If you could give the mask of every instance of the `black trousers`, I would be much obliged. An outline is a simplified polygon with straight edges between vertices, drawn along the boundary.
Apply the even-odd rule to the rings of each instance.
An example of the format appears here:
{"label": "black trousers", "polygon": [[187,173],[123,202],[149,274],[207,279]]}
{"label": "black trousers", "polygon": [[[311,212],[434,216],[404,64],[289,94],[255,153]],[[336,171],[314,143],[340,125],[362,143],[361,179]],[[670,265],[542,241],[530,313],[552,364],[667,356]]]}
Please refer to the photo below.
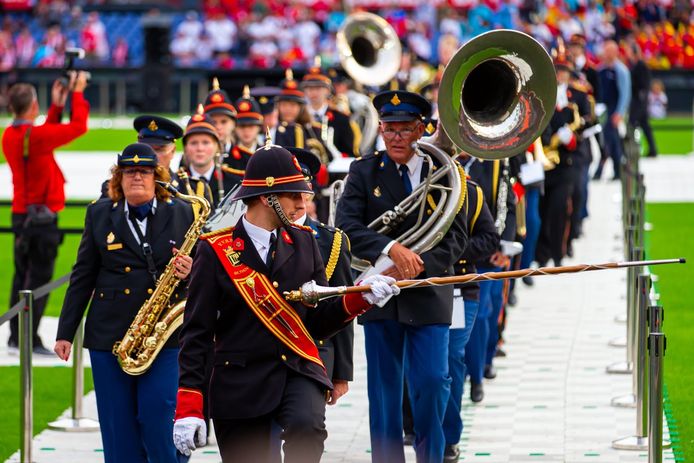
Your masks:
{"label": "black trousers", "polygon": [[652,128],[650,122],[647,107],[647,103],[641,103],[639,102],[632,106],[630,112],[629,121],[634,128],[640,128],[645,136],[649,146],[648,155],[653,156],[657,155],[657,148]]}
{"label": "black trousers", "polygon": [[[12,213],[12,227],[14,231],[14,276],[12,282],[10,298],[10,307],[19,301],[18,291],[26,289],[35,289],[52,280],[58,248],[62,240],[62,235],[58,229],[57,222],[49,225],[23,230],[23,224],[27,215]],[[48,300],[48,296],[33,301],[33,343],[35,347],[44,345],[38,335],[38,327]],[[10,333],[9,344],[18,344],[18,317],[14,317],[10,322]]]}
{"label": "black trousers", "polygon": [[544,194],[540,200],[541,229],[536,251],[536,261],[543,267],[551,258],[557,266],[561,265],[561,261],[565,253],[565,246],[569,224],[569,200],[573,191],[572,166],[560,166],[555,169],[546,173]]}
{"label": "black trousers", "polygon": [[271,429],[273,421],[283,429],[282,436],[285,463],[306,463],[319,462],[322,455],[327,434],[325,423],[326,396],[322,386],[314,381],[296,373],[290,373],[287,379],[280,406],[270,414],[254,418],[229,420],[225,419],[213,419],[218,444],[223,463],[265,463],[271,460]]}

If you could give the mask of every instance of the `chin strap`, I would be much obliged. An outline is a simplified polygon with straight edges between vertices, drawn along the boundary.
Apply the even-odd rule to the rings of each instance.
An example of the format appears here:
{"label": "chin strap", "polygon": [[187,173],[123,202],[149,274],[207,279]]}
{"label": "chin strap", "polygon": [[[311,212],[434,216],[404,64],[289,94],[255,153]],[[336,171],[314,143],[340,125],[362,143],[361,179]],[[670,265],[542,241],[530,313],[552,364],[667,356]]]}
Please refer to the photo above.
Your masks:
{"label": "chin strap", "polygon": [[284,225],[288,226],[292,226],[292,222],[286,215],[283,210],[281,206],[278,198],[276,194],[272,194],[267,196],[268,203],[273,209]]}

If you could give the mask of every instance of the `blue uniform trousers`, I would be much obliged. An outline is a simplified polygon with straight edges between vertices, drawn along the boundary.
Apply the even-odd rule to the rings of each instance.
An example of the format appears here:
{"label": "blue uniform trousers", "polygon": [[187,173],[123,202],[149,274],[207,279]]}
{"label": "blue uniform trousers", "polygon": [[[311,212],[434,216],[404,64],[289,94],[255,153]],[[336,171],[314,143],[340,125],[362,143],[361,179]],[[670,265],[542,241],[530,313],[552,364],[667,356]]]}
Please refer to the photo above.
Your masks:
{"label": "blue uniform trousers", "polygon": [[[480,296],[478,312],[470,336],[465,353],[465,363],[472,382],[478,383],[482,382],[485,365],[489,364],[487,359],[491,337],[494,336],[494,347],[498,339],[497,321],[501,307],[501,294],[503,290],[503,281],[481,281],[480,286]],[[478,267],[478,274],[492,271],[498,271],[499,267]]]}
{"label": "blue uniform trousers", "polygon": [[448,368],[449,324],[414,326],[407,325],[391,320],[378,320],[364,323],[365,341],[367,361],[368,388],[372,461],[376,463],[404,463],[402,408],[404,375],[407,375],[408,392],[413,412],[415,435],[415,450],[418,463],[440,463],[443,459],[444,446],[443,419],[450,391],[450,379]]}
{"label": "blue uniform trousers", "polygon": [[[491,365],[497,349],[497,344],[499,340],[499,317],[503,306],[504,292],[504,280],[489,281],[491,287],[490,294],[490,298],[491,308],[490,315],[487,321],[489,326],[485,358],[485,365]],[[501,271],[505,268],[497,267],[491,271]]]}
{"label": "blue uniform trousers", "polygon": [[120,367],[115,356],[109,351],[89,350],[90,354],[104,453],[105,463],[180,463],[189,459],[178,453],[173,443],[173,422],[178,384],[178,349],[161,349],[151,368],[144,375],[132,376],[124,373]]}
{"label": "blue uniform trousers", "polygon": [[526,204],[526,235],[523,241],[523,250],[520,264],[521,268],[529,268],[532,263],[535,259],[535,252],[541,228],[541,220],[539,212],[540,187],[528,187],[525,192]]}
{"label": "blue uniform trousers", "polygon": [[464,300],[465,318],[465,327],[458,329],[450,329],[449,338],[449,372],[452,380],[451,385],[451,391],[445,414],[443,427],[446,445],[455,445],[459,442],[463,429],[463,423],[461,414],[462,406],[462,399],[466,375],[465,356],[465,348],[471,333],[479,307],[479,301]]}

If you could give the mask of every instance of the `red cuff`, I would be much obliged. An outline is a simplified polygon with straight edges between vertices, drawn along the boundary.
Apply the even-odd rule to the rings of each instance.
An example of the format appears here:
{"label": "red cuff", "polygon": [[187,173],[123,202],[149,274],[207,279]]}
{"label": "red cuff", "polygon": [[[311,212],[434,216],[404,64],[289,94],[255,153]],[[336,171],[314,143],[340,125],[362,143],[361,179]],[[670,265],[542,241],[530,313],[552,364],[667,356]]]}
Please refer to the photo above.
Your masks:
{"label": "red cuff", "polygon": [[187,417],[196,417],[204,420],[203,411],[203,397],[201,392],[195,389],[183,388],[179,388],[177,395],[177,402],[175,414],[175,420]]}
{"label": "red cuff", "polygon": [[322,164],[316,176],[316,180],[319,186],[324,186],[328,185],[329,179],[329,174],[326,166]]}
{"label": "red cuff", "polygon": [[351,320],[367,311],[371,306],[363,297],[361,293],[353,293],[343,296],[343,308],[348,316],[347,321]]}
{"label": "red cuff", "polygon": [[566,143],[566,147],[567,149],[572,151],[576,149],[577,145],[577,139],[575,135],[572,135],[571,141],[567,144]]}

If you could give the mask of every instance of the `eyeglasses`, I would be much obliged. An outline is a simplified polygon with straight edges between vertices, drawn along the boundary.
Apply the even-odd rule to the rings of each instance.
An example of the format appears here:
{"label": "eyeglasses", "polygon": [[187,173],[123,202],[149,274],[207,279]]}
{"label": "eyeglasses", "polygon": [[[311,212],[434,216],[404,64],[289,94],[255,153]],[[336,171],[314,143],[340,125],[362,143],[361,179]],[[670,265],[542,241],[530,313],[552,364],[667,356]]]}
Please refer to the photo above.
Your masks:
{"label": "eyeglasses", "polygon": [[129,177],[134,177],[138,174],[143,177],[154,175],[154,169],[142,168],[131,168],[133,169],[129,169],[123,170],[123,175]]}
{"label": "eyeglasses", "polygon": [[384,139],[389,140],[393,140],[398,136],[402,139],[407,139],[413,136],[416,132],[415,128],[408,128],[397,130],[391,128],[387,128],[382,130],[382,135]]}

